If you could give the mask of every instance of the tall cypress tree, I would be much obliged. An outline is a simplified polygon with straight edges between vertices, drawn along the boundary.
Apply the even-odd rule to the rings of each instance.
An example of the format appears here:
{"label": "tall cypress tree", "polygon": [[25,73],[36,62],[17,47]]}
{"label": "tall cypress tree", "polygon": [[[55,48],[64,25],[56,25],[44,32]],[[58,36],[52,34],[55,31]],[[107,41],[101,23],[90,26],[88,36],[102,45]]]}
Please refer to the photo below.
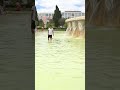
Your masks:
{"label": "tall cypress tree", "polygon": [[53,20],[55,24],[55,27],[58,27],[59,25],[59,19],[61,19],[62,15],[61,16],[61,11],[59,9],[57,5],[56,6],[56,10],[54,11]]}

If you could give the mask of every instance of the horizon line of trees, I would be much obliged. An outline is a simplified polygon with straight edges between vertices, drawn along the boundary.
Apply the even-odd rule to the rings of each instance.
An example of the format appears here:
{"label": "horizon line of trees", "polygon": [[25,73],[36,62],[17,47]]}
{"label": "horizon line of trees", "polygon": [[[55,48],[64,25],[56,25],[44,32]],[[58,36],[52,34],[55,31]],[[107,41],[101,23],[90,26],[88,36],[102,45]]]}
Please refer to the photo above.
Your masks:
{"label": "horizon line of trees", "polygon": [[[57,28],[61,27],[61,28],[65,27],[66,29],[66,25],[65,20],[67,19],[63,18],[62,19],[62,15],[61,12],[58,7],[56,4],[56,9],[54,11],[53,18],[48,21],[50,22],[47,22],[47,26],[46,24],[47,28],[51,26],[55,28]],[[44,23],[42,19],[39,20],[39,25],[40,27],[44,27]]]}

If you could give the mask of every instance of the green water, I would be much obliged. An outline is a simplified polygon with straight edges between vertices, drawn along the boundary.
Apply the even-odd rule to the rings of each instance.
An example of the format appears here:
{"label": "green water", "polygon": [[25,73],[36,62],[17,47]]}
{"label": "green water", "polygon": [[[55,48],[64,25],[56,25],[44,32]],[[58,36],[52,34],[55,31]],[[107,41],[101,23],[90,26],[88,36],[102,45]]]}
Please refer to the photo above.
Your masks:
{"label": "green water", "polygon": [[66,35],[64,31],[56,31],[52,43],[49,43],[47,39],[47,32],[45,31],[43,32],[36,32],[35,39],[35,90],[85,90],[85,40],[83,39],[76,39]]}

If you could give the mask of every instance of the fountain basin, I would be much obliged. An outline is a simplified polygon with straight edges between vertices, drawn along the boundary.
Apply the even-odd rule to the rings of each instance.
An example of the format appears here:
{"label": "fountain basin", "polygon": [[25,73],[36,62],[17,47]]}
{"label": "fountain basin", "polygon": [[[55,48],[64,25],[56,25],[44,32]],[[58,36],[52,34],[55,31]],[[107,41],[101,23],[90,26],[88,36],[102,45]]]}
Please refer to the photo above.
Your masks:
{"label": "fountain basin", "polygon": [[71,18],[66,20],[65,22],[67,23],[67,27],[66,31],[68,35],[70,35],[74,37],[85,37],[85,16],[81,16],[79,17]]}

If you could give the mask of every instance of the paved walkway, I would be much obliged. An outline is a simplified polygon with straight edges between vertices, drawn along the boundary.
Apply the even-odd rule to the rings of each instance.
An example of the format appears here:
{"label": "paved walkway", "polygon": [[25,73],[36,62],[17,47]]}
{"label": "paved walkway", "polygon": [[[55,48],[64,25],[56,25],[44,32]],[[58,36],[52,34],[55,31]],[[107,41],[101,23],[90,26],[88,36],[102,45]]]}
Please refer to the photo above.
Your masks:
{"label": "paved walkway", "polygon": [[[4,16],[2,14],[0,17],[0,78],[0,89],[3,90],[34,90],[34,55],[34,38],[32,38],[32,36],[30,26],[30,13],[26,12],[27,13],[22,13],[22,12],[19,14],[8,14]],[[31,82],[32,80],[33,82]]]}

